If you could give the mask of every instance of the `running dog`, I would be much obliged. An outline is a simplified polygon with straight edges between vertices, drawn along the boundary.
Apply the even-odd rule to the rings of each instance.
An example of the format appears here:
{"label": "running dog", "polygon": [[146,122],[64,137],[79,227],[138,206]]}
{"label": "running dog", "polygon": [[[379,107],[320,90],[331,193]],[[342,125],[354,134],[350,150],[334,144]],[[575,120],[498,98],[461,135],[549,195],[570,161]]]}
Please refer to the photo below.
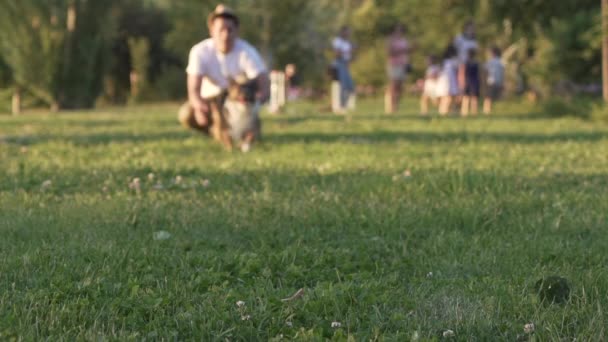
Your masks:
{"label": "running dog", "polygon": [[260,139],[261,133],[261,123],[259,117],[260,104],[256,100],[255,96],[257,89],[257,85],[255,81],[239,82],[233,81],[229,87],[222,111],[223,119],[213,122],[225,122],[225,126],[218,127],[218,129],[226,131],[218,135],[223,138],[227,132],[231,140],[231,143],[237,143],[243,152],[248,152],[256,140]]}
{"label": "running dog", "polygon": [[217,97],[206,101],[209,106],[211,123],[210,127],[200,127],[195,120],[193,107],[187,102],[180,108],[178,115],[179,121],[186,127],[197,129],[212,136],[212,138],[222,144],[226,149],[231,150],[236,143],[243,152],[248,152],[256,140],[260,139],[261,133],[261,123],[259,117],[260,104],[255,98],[257,87],[256,81],[231,81],[229,87],[224,93]]}

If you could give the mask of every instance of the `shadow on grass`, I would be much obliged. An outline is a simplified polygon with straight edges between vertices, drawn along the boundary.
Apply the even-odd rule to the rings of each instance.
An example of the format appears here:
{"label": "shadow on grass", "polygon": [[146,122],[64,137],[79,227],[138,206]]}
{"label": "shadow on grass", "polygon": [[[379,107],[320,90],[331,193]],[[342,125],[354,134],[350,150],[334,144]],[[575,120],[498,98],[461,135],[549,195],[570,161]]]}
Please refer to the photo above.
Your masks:
{"label": "shadow on grass", "polygon": [[180,131],[149,133],[117,132],[82,134],[49,134],[13,136],[4,137],[4,142],[22,146],[28,146],[46,143],[52,141],[65,142],[73,144],[77,146],[86,146],[105,145],[113,143],[138,143],[153,142],[171,140],[183,140],[195,134],[185,131]]}
{"label": "shadow on grass", "polygon": [[[389,143],[401,141],[421,143],[443,142],[447,143],[490,142],[516,144],[538,144],[560,142],[595,142],[608,138],[608,131],[582,132],[571,131],[552,134],[507,132],[437,132],[420,130],[412,131],[399,131],[379,130],[368,132],[338,133],[312,132],[280,132],[286,127],[314,122],[326,121],[338,124],[345,121],[345,117],[329,114],[325,115],[267,117],[266,125],[280,128],[264,134],[265,143],[276,144],[307,143],[313,142],[366,144]],[[141,133],[132,131],[118,132],[114,131],[100,132],[99,127],[111,128],[123,125],[129,127],[131,123],[110,119],[112,120],[78,121],[70,121],[60,124],[71,129],[78,128],[79,133],[52,133],[13,135],[2,136],[0,142],[24,146],[40,144],[51,141],[63,141],[79,146],[105,145],[112,143],[140,143],[171,140],[177,141],[200,135],[194,132],[183,129],[173,122],[147,123],[141,129]],[[352,120],[388,121],[411,120],[430,120],[430,118],[413,115],[355,115]],[[464,119],[456,117],[441,118],[437,120],[490,120],[494,118],[509,120],[519,117],[515,115],[498,115],[491,118],[470,118]],[[533,116],[525,116],[527,120]]]}
{"label": "shadow on grass", "polygon": [[[554,134],[534,134],[487,132],[444,132],[440,133],[420,131],[410,132],[380,131],[357,133],[285,133],[275,132],[264,134],[264,144],[331,143],[372,144],[400,142],[429,143],[456,143],[479,142],[490,142],[514,144],[537,144],[567,142],[596,142],[601,140],[608,139],[608,132],[565,132]],[[40,144],[52,141],[59,141],[71,143],[77,146],[86,146],[105,145],[113,143],[141,143],[163,141],[179,141],[195,136],[203,138],[207,138],[195,132],[176,130],[176,131],[152,133],[141,133],[121,132],[60,135],[48,134],[4,137],[2,142],[22,146],[28,146]]]}
{"label": "shadow on grass", "polygon": [[608,132],[566,132],[555,134],[537,134],[482,132],[447,132],[439,133],[419,131],[411,132],[376,131],[365,133],[300,133],[270,134],[265,136],[266,142],[273,144],[306,143],[342,143],[365,144],[388,143],[400,141],[422,143],[434,143],[438,142],[451,143],[482,142],[491,142],[515,144],[537,144],[561,142],[595,142],[608,138]]}

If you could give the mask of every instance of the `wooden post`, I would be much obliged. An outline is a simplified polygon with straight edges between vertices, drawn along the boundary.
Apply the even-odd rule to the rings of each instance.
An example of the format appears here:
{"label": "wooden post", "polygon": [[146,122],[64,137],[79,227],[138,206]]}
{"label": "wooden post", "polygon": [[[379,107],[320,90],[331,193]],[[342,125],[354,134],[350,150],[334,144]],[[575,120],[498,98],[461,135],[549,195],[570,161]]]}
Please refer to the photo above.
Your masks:
{"label": "wooden post", "polygon": [[340,112],[345,108],[342,108],[341,97],[341,86],[338,80],[332,80],[331,83],[330,88],[331,106],[332,112],[336,113]]}
{"label": "wooden post", "polygon": [[21,91],[20,87],[16,86],[13,93],[12,100],[12,107],[11,107],[13,115],[17,115],[21,114],[22,103],[21,96]]}
{"label": "wooden post", "polygon": [[[74,44],[74,35],[76,30],[77,20],[77,9],[76,0],[72,0],[68,5],[66,15],[66,32],[63,56],[63,73],[62,75],[64,83],[69,79],[70,73],[74,67],[72,64],[72,52]],[[58,99],[51,104],[51,112],[57,112],[61,106],[65,105],[70,100],[66,100],[65,89],[61,88],[58,95]]]}
{"label": "wooden post", "polygon": [[129,75],[130,85],[130,101],[135,102],[139,101],[140,92],[140,88],[139,75],[137,71],[136,70],[132,70]]}
{"label": "wooden post", "polygon": [[602,49],[603,53],[602,58],[602,74],[603,78],[602,82],[603,86],[603,97],[605,102],[608,102],[608,0],[602,0]]}
{"label": "wooden post", "polygon": [[270,88],[270,112],[275,113],[279,113],[286,104],[286,92],[285,73],[277,70],[273,70],[270,74],[270,79],[271,83]]}
{"label": "wooden post", "polygon": [[76,27],[77,14],[76,5],[74,1],[72,1],[69,5],[67,11],[66,27],[68,32],[71,34],[75,31]]}

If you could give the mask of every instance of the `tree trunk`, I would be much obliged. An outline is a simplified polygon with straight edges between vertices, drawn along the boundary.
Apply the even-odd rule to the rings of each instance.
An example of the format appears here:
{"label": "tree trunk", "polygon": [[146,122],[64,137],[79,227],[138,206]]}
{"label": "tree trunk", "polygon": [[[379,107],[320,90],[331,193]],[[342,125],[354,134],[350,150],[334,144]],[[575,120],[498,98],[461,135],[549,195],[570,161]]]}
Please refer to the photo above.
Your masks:
{"label": "tree trunk", "polygon": [[262,46],[262,52],[264,56],[265,60],[270,67],[273,63],[273,58],[270,46],[271,46],[272,33],[271,30],[272,29],[271,24],[271,17],[270,13],[262,13],[262,30],[261,34]]}
{"label": "tree trunk", "polygon": [[130,101],[132,102],[136,102],[139,100],[140,96],[140,88],[139,75],[137,71],[136,70],[132,70],[129,75],[130,85]]}
{"label": "tree trunk", "polygon": [[21,95],[21,91],[20,87],[15,87],[12,98],[12,113],[13,115],[17,115],[21,114],[22,102]]}
{"label": "tree trunk", "polygon": [[[66,32],[63,59],[63,86],[67,85],[69,81],[70,72],[72,68],[72,54],[74,35],[77,23],[77,15],[76,0],[72,0],[68,5],[66,18]],[[65,90],[63,89],[59,89],[58,103],[54,103],[50,106],[52,111],[57,111],[60,103],[65,106],[72,99],[66,99]],[[56,106],[57,110],[54,110]]]}
{"label": "tree trunk", "polygon": [[605,102],[608,102],[608,0],[602,0],[602,46],[603,54],[602,58],[603,90],[603,97]]}

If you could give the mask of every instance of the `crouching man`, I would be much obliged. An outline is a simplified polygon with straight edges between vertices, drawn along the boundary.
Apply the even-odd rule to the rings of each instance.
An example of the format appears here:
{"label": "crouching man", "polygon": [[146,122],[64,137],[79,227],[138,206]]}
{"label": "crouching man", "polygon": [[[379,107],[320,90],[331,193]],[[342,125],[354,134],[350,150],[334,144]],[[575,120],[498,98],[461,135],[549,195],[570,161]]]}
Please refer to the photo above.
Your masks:
{"label": "crouching man", "polygon": [[[218,5],[213,12],[209,14],[207,22],[210,37],[195,45],[190,52],[187,73],[188,102],[181,107],[178,116],[179,121],[186,127],[198,130],[206,134],[212,132],[214,125],[218,125],[218,118],[217,111],[223,111],[225,100],[230,86],[236,80],[245,80],[249,83],[255,84],[255,103],[261,103],[267,100],[269,96],[269,80],[266,66],[257,50],[247,42],[239,38],[239,19],[235,12],[223,5]],[[259,118],[253,118],[259,122]]]}

